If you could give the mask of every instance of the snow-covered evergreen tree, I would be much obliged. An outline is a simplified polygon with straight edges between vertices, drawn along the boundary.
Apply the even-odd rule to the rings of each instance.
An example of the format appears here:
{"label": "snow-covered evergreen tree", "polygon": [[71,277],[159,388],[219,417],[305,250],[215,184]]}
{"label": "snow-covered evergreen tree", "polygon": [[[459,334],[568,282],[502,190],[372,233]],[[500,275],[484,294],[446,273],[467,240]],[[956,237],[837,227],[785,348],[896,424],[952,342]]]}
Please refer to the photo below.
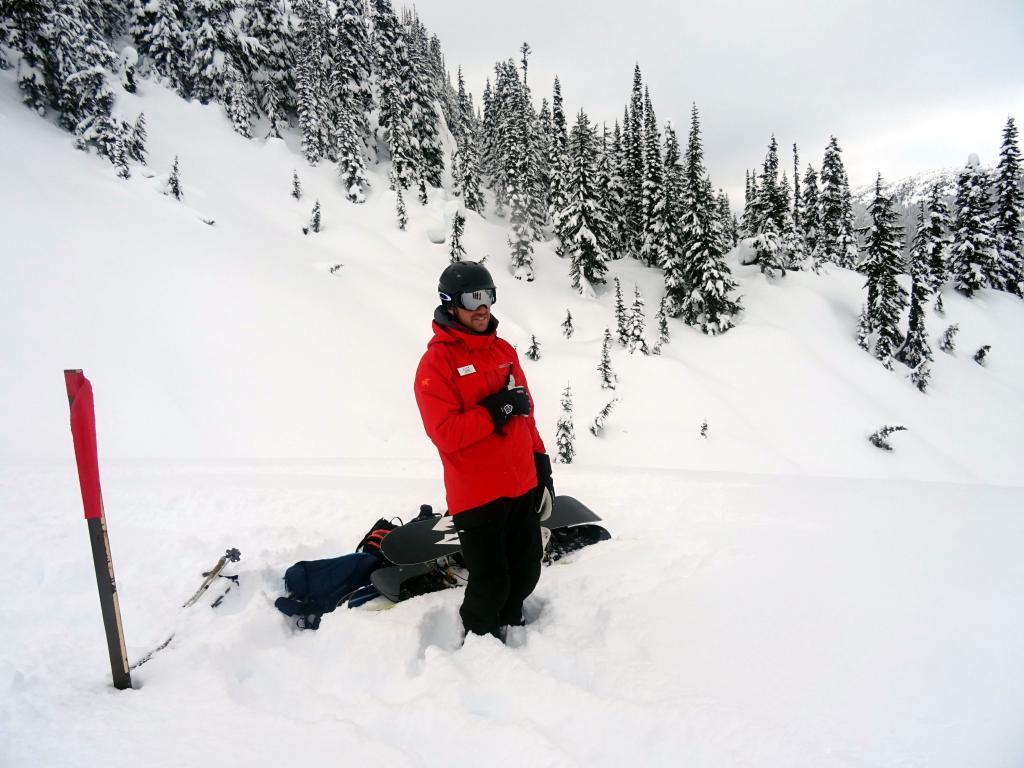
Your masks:
{"label": "snow-covered evergreen tree", "polygon": [[[7,43],[11,51],[7,54],[15,65],[15,76],[24,104],[42,116],[51,102],[51,92],[55,95],[60,83],[48,82],[46,65],[48,44],[47,33],[47,13],[50,9],[44,3],[27,0],[16,2],[8,0],[0,14],[0,23],[7,31]],[[0,47],[0,61],[5,61],[4,50]]]}
{"label": "snow-covered evergreen tree", "polygon": [[371,41],[373,67],[375,76],[375,87],[374,100],[378,107],[378,121],[381,142],[391,157],[394,182],[404,189],[410,189],[416,180],[417,171],[415,163],[410,115],[411,107],[408,93],[404,80],[409,75],[409,67],[405,31],[394,12],[390,0],[369,0],[373,30]]}
{"label": "snow-covered evergreen tree", "polygon": [[293,169],[293,181],[291,195],[297,201],[301,200],[302,192],[301,184],[296,170]]}
{"label": "snow-covered evergreen tree", "polygon": [[897,228],[897,215],[893,210],[892,199],[882,192],[882,179],[879,173],[876,182],[875,197],[869,209],[872,221],[864,257],[859,270],[866,275],[867,301],[865,306],[863,323],[869,330],[869,346],[873,345],[873,354],[890,370],[893,358],[903,343],[903,336],[899,327],[902,313],[907,303],[906,293],[897,280],[903,248],[902,238]]}
{"label": "snow-covered evergreen tree", "polygon": [[322,221],[321,216],[321,209],[319,200],[316,200],[312,211],[309,229],[315,233],[319,233],[321,230],[321,225]]}
{"label": "snow-covered evergreen tree", "polygon": [[809,163],[803,178],[802,203],[801,207],[802,215],[802,226],[806,253],[813,256],[817,247],[820,229],[820,213],[818,189],[818,177],[813,167]]}
{"label": "snow-covered evergreen tree", "polygon": [[973,356],[973,359],[978,365],[985,366],[988,355],[991,349],[991,345],[986,344],[978,349]]}
{"label": "snow-covered evergreen tree", "polygon": [[528,359],[535,362],[540,359],[540,346],[535,335],[531,335],[531,342],[525,354]]}
{"label": "snow-covered evergreen tree", "polygon": [[606,404],[597,415],[589,428],[591,433],[598,438],[603,432],[605,428],[607,420],[615,406],[620,401],[619,398],[614,398]]}
{"label": "snow-covered evergreen tree", "polygon": [[141,72],[154,72],[161,81],[185,93],[190,62],[185,59],[185,36],[184,27],[187,20],[184,4],[178,0],[135,0],[130,17],[130,28],[136,48],[141,58]]}
{"label": "snow-covered evergreen tree", "polygon": [[117,177],[125,180],[129,179],[131,175],[128,163],[128,157],[126,147],[127,133],[121,133],[115,143],[111,160],[117,171]]}
{"label": "snow-covered evergreen tree", "polygon": [[334,144],[336,148],[338,171],[342,186],[347,200],[354,203],[365,203],[365,187],[369,185],[365,172],[365,164],[361,132],[357,127],[353,111],[357,102],[353,98],[339,107],[335,131]]}
{"label": "snow-covered evergreen tree", "polygon": [[485,202],[481,188],[481,183],[476,144],[472,134],[468,134],[463,139],[457,154],[460,159],[459,167],[461,172],[458,183],[465,208],[483,214],[485,207]]}
{"label": "snow-covered evergreen tree", "polygon": [[145,114],[141,111],[134,123],[128,131],[122,131],[127,135],[126,150],[128,157],[143,164],[147,164],[147,154],[146,143],[148,138],[147,134],[146,125]]}
{"label": "snow-covered evergreen tree", "polygon": [[560,256],[565,256],[564,247],[565,240],[561,216],[567,205],[567,193],[566,188],[570,170],[568,129],[559,79],[556,75],[553,87],[551,124],[551,133],[548,143],[549,147],[548,168],[549,184],[547,194],[549,209],[549,218],[553,225],[554,234],[559,240],[557,251]]}
{"label": "snow-covered evergreen tree", "polygon": [[567,384],[561,399],[562,413],[558,420],[556,430],[556,442],[557,450],[556,461],[567,464],[571,463],[576,455],[571,386]]}
{"label": "snow-covered evergreen tree", "polygon": [[910,311],[908,332],[905,342],[896,357],[911,369],[910,378],[913,384],[922,392],[926,390],[930,376],[929,364],[933,359],[931,348],[927,338],[925,323],[925,308],[931,293],[931,281],[929,239],[928,225],[924,210],[924,204],[920,202],[915,234],[911,254],[911,268],[912,285],[910,299]]}
{"label": "snow-covered evergreen tree", "polygon": [[784,250],[784,238],[789,228],[787,224],[788,210],[786,199],[789,184],[781,185],[778,178],[779,164],[777,140],[772,135],[760,178],[760,184],[753,196],[750,208],[749,223],[754,236],[753,245],[756,263],[762,272],[770,277],[784,275],[788,256]]}
{"label": "snow-covered evergreen tree", "polygon": [[326,7],[317,0],[297,0],[295,7],[300,26],[297,34],[296,92],[296,102],[303,154],[309,164],[315,165],[330,152],[330,133],[331,129],[330,108],[326,91],[325,50],[327,43],[327,24]]}
{"label": "snow-covered evergreen tree", "polygon": [[663,296],[659,304],[658,310],[656,314],[656,321],[658,329],[658,339],[656,344],[652,351],[653,354],[660,355],[664,346],[670,342],[670,336],[668,322],[668,296]]}
{"label": "snow-covered evergreen tree", "polygon": [[666,232],[664,227],[669,210],[665,195],[663,162],[662,158],[660,134],[648,90],[644,91],[644,139],[643,143],[644,171],[642,193],[641,223],[642,235],[639,257],[642,262],[648,266],[660,266],[659,260]]}
{"label": "snow-covered evergreen tree", "polygon": [[626,110],[623,127],[623,177],[626,195],[625,199],[626,205],[625,217],[628,225],[629,235],[628,249],[631,254],[638,257],[643,241],[643,194],[645,171],[644,138],[644,114],[643,85],[639,65],[635,64],[631,98]]}
{"label": "snow-covered evergreen tree", "polygon": [[374,106],[371,86],[372,56],[368,21],[364,0],[338,0],[336,13],[334,17],[334,32],[332,36],[330,84],[340,109],[346,109],[351,120],[354,137],[350,144],[357,148],[369,135],[369,114]]}
{"label": "snow-covered evergreen tree", "polygon": [[649,353],[645,337],[645,328],[646,322],[644,312],[645,304],[638,286],[635,284],[634,301],[627,314],[626,325],[626,347],[628,352],[632,354],[638,351],[645,355]]}
{"label": "snow-covered evergreen tree", "polygon": [[612,344],[612,337],[610,329],[606,328],[604,334],[600,361],[597,369],[601,378],[601,387],[604,389],[615,389],[617,384],[617,376],[613,371],[611,365],[611,357],[610,353]]}
{"label": "snow-covered evergreen tree", "polygon": [[268,118],[269,126],[268,136],[280,138],[281,131],[289,125],[289,113],[296,111],[296,69],[299,56],[298,47],[298,20],[289,3],[282,0],[252,0],[245,10],[245,30],[260,46],[259,71],[254,74],[254,86],[259,107]]}
{"label": "snow-covered evergreen tree", "polygon": [[977,156],[972,154],[958,178],[950,262],[954,285],[959,292],[970,297],[983,286],[1001,287],[996,266],[996,245],[990,203],[988,175],[981,165]]}
{"label": "snow-covered evergreen tree", "polygon": [[941,290],[950,276],[948,260],[950,246],[952,241],[950,233],[951,225],[948,206],[946,204],[942,185],[936,182],[931,188],[927,205],[927,226],[926,245],[928,253],[929,277],[930,290],[937,294],[937,299],[941,301]]}
{"label": "snow-covered evergreen tree", "polygon": [[615,297],[614,312],[617,328],[617,340],[620,345],[625,346],[628,337],[627,326],[628,318],[623,296],[620,279],[615,276]]}
{"label": "snow-covered evergreen tree", "polygon": [[169,194],[177,200],[181,200],[183,196],[180,183],[180,173],[178,156],[175,157],[171,173],[168,180],[168,188]]}
{"label": "snow-covered evergreen tree", "polygon": [[939,341],[939,346],[940,350],[948,354],[952,354],[955,350],[956,346],[956,339],[959,329],[959,324],[950,324],[943,333]]}
{"label": "snow-covered evergreen tree", "polygon": [[426,183],[434,187],[441,187],[441,175],[444,169],[443,152],[439,136],[438,115],[434,105],[439,96],[431,73],[432,69],[428,37],[425,28],[414,13],[405,26],[405,56],[401,59],[402,71],[402,81],[406,91],[407,117],[409,124],[409,135],[415,151],[414,163]]}
{"label": "snow-covered evergreen tree", "polygon": [[997,276],[1003,289],[1019,296],[1024,296],[1024,194],[1022,190],[1021,157],[1018,141],[1018,132],[1013,118],[1009,117],[1003,132],[1003,141],[994,180],[995,204],[994,230],[997,252]]}
{"label": "snow-covered evergreen tree", "polygon": [[733,326],[732,319],[742,308],[733,296],[737,286],[724,259],[722,238],[710,180],[705,169],[698,111],[693,105],[685,168],[685,199],[682,206],[684,213],[681,232],[683,255],[679,261],[665,263],[666,311],[673,317],[680,316],[689,325],[700,328],[704,333],[713,335],[725,332]]}
{"label": "snow-covered evergreen tree", "polygon": [[563,334],[568,340],[574,335],[574,329],[571,311],[567,309],[566,318],[561,324],[563,330]]}
{"label": "snow-covered evergreen tree", "polygon": [[570,274],[572,286],[583,294],[590,294],[592,286],[604,283],[607,270],[604,244],[609,238],[602,202],[598,194],[596,170],[596,150],[594,132],[586,114],[580,109],[570,139],[570,164],[565,187],[566,201],[565,208],[555,214],[556,229],[560,234],[563,253],[571,259]]}
{"label": "snow-covered evergreen tree", "polygon": [[234,0],[193,0],[190,5],[191,23],[185,34],[187,51],[190,55],[188,77],[191,95],[203,104],[220,99],[224,93],[230,65],[241,67],[243,62],[233,60],[232,56],[237,50],[237,29],[232,18],[235,7]]}
{"label": "snow-covered evergreen tree", "polygon": [[236,132],[246,138],[251,138],[252,132],[252,121],[257,116],[256,107],[250,92],[250,86],[235,67],[229,65],[227,76],[227,91],[226,110]]}
{"label": "snow-covered evergreen tree", "polygon": [[392,175],[392,186],[396,193],[396,216],[398,225],[400,230],[405,230],[407,225],[408,219],[407,212],[402,192],[402,187]]}
{"label": "snow-covered evergreen tree", "polygon": [[850,207],[849,186],[838,143],[833,135],[825,151],[820,177],[821,185],[819,201],[820,228],[815,249],[812,255],[814,270],[818,271],[826,264],[831,263],[851,270],[856,262],[857,253],[856,238],[854,237],[852,211]]}
{"label": "snow-covered evergreen tree", "polygon": [[460,211],[456,211],[452,221],[452,228],[450,236],[450,261],[452,263],[465,260],[466,252],[462,244],[462,239],[464,232],[465,218]]}

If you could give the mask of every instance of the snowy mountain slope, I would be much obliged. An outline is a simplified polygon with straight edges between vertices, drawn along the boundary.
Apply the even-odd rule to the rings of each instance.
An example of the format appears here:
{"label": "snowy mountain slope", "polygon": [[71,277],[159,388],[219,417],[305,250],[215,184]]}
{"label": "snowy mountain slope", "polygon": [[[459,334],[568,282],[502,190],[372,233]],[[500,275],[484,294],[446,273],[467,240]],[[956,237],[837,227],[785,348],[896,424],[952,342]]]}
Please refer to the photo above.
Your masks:
{"label": "snowy mountain slope", "polygon": [[[552,447],[560,391],[570,380],[575,398],[578,460],[555,468],[556,487],[593,505],[616,537],[547,570],[527,609],[532,622],[505,646],[474,638],[456,653],[459,592],[430,595],[382,612],[338,611],[315,633],[298,633],[270,606],[288,564],[348,552],[377,516],[412,515],[421,502],[444,508],[439,462],[422,432],[411,394],[411,374],[428,337],[437,275],[448,260],[446,246],[432,244],[452,207],[437,191],[426,209],[411,201],[409,232],[394,227],[393,198],[378,171],[367,205],[345,203],[331,167],[306,168],[292,143],[239,139],[218,107],[191,105],[145,82],[138,97],[118,94],[126,118],[144,108],[150,127],[150,180],[139,169],[124,183],[105,162],[72,150],[67,136],[21,107],[9,72],[0,76],[0,153],[0,224],[5,297],[0,309],[0,512],[9,532],[0,543],[10,576],[0,619],[0,759],[3,765],[179,765],[220,758],[260,767],[296,761],[385,760],[394,765],[450,765],[456,745],[494,765],[1014,766],[1024,761],[1020,730],[1024,579],[1024,492],[1020,487],[1024,304],[987,290],[971,302],[949,293],[944,317],[928,316],[933,337],[952,321],[962,327],[957,355],[938,353],[927,396],[859,350],[852,339],[864,279],[852,273],[792,274],[775,283],[733,262],[747,309],[735,330],[712,339],[672,322],[672,342],[660,358],[612,353],[620,388],[601,391],[596,369],[603,330],[614,322],[610,289],[591,301],[576,296],[549,244],[537,246],[536,282],[522,285],[507,275],[505,222],[469,217],[465,243],[470,256],[486,256],[498,280],[501,332],[524,349],[533,333],[542,343],[541,361],[526,362],[543,436]],[[96,388],[101,472],[129,653],[134,660],[175,632],[175,642],[135,674],[136,691],[111,690],[72,456],[61,369],[83,366]],[[227,545],[242,549],[242,587],[220,608],[177,609]],[[654,271],[621,260],[611,265],[629,297],[639,283],[652,321],[662,278]],[[906,424],[891,455],[870,447],[864,436],[885,422]],[[177,153],[186,197],[179,204],[159,192]],[[600,440],[585,428],[612,395],[622,398]],[[315,198],[324,206],[324,232],[302,236]],[[973,364],[970,354],[983,343],[993,344],[988,367]],[[300,204],[288,197],[294,167],[306,188]],[[578,330],[566,341],[558,329],[568,307]]]}
{"label": "snowy mountain slope", "polygon": [[[939,169],[919,173],[895,180],[889,180],[883,177],[883,192],[892,197],[895,205],[901,209],[916,205],[920,201],[926,199],[935,185],[940,184],[949,195],[955,192],[959,169]],[[853,203],[867,209],[875,195],[874,182],[851,190]]]}
{"label": "snowy mountain slope", "polygon": [[[97,158],[69,151],[67,138],[20,106],[9,73],[3,73],[0,109],[15,141],[2,148],[5,175],[20,180],[3,204],[9,300],[2,307],[5,419],[0,456],[69,456],[61,369],[82,366],[96,386],[104,456],[371,456],[431,458],[410,393],[411,376],[428,336],[437,275],[447,261],[446,246],[431,243],[452,209],[439,191],[424,210],[412,202],[409,232],[399,231],[393,221],[393,195],[376,173],[369,202],[359,207],[343,201],[331,164],[309,169],[284,142],[240,139],[218,107],[189,104],[155,86],[144,84],[139,97],[121,94],[120,109],[129,117],[144,108],[150,125],[150,180],[138,169],[126,184]],[[771,284],[752,268],[735,266],[747,312],[734,332],[712,339],[672,321],[673,340],[661,358],[613,355],[621,386],[615,393],[601,390],[596,370],[603,329],[614,324],[610,286],[595,300],[582,299],[567,288],[567,264],[554,256],[549,242],[537,246],[535,283],[519,283],[507,275],[505,222],[470,216],[465,243],[471,257],[487,257],[499,283],[501,331],[523,350],[534,333],[542,343],[542,361],[527,363],[545,439],[552,441],[561,389],[572,383],[582,461],[668,467],[1018,482],[1014,449],[1024,413],[1020,391],[1024,376],[1024,306],[1009,296],[990,292],[971,302],[950,294],[945,318],[929,317],[933,337],[952,321],[961,324],[961,353],[937,356],[933,391],[922,397],[900,374],[885,371],[851,342],[863,295],[861,276],[794,274]],[[650,327],[660,293],[660,274],[628,260],[612,263],[629,300],[635,282],[646,296]],[[893,456],[868,446],[865,435],[894,420],[909,427]],[[585,427],[613,394],[622,397],[603,439],[591,438]],[[179,155],[185,195],[183,204],[159,193],[175,156]],[[302,235],[314,199],[321,199],[325,230],[318,235]],[[289,196],[292,168],[299,168],[306,195],[298,204]],[[969,354],[986,342],[993,347],[987,369],[973,364]],[[568,308],[574,313],[577,335],[566,341],[558,328]],[[707,417],[710,440],[697,435]]]}

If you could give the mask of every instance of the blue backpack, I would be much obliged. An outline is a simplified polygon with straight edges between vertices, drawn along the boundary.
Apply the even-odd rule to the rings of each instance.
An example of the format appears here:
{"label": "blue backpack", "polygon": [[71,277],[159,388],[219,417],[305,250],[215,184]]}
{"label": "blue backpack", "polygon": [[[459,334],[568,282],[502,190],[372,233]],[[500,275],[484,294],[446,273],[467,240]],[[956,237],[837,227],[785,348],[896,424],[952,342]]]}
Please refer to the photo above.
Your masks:
{"label": "blue backpack", "polygon": [[275,605],[284,615],[298,617],[295,624],[303,629],[318,629],[323,614],[331,612],[343,602],[348,601],[348,608],[356,607],[380,595],[370,582],[370,574],[383,564],[381,557],[364,552],[357,552],[333,558],[311,561],[301,561],[288,568],[285,573],[285,585],[289,596],[276,599]]}

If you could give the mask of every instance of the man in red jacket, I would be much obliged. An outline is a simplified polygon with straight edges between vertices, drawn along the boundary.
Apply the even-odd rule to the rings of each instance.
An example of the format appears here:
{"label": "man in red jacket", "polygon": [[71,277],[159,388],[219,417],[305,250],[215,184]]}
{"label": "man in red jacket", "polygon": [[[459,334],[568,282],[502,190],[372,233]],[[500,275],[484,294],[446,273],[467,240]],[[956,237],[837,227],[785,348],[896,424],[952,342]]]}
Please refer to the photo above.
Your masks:
{"label": "man in red jacket", "polygon": [[433,317],[433,335],[417,369],[414,391],[426,433],[438,449],[443,466],[448,508],[459,535],[469,578],[460,612],[466,631],[503,637],[505,626],[524,624],[522,605],[539,580],[542,552],[540,521],[549,514],[554,494],[550,462],[535,424],[528,387],[515,348],[495,334],[498,322],[489,311],[496,299],[496,289],[488,269],[477,263],[464,261],[450,264],[441,275],[438,288],[441,302]]}

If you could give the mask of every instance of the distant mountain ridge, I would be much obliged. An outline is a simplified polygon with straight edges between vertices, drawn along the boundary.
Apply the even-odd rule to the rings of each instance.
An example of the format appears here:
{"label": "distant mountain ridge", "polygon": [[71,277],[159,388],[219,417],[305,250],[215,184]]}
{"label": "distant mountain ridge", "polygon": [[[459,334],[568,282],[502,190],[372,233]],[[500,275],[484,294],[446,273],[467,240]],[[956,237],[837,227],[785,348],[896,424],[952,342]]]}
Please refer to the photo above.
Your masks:
{"label": "distant mountain ridge", "polygon": [[[953,194],[960,169],[947,168],[917,173],[894,181],[887,181],[883,175],[883,189],[885,193],[892,196],[894,204],[902,208],[908,207],[927,197],[935,183],[943,184],[947,195]],[[875,193],[875,185],[873,182],[851,190],[854,204],[866,207],[870,205]]]}

